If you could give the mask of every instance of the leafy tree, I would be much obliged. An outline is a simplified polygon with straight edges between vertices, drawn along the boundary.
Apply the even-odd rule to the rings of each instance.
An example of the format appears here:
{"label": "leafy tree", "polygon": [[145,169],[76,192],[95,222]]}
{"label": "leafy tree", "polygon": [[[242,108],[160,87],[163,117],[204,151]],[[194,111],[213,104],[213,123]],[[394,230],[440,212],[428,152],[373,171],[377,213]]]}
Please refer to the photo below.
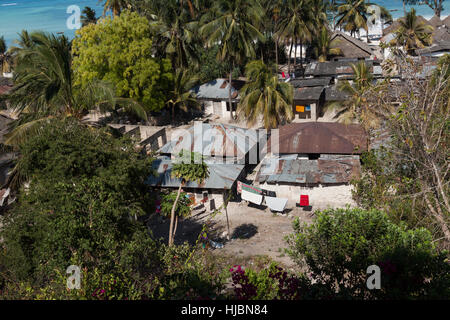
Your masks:
{"label": "leafy tree", "polygon": [[96,13],[93,9],[87,6],[83,9],[81,19],[82,25],[83,27],[89,24],[94,24],[97,22]]}
{"label": "leafy tree", "polygon": [[[289,254],[298,263],[302,266],[307,266],[313,281],[318,285],[324,285],[336,298],[370,299],[419,299],[448,298],[450,294],[450,264],[446,261],[448,252],[436,250],[429,231],[423,228],[409,230],[403,225],[397,225],[391,222],[384,213],[376,210],[348,209],[336,209],[319,212],[316,221],[309,225],[300,223],[298,219],[294,222],[294,234],[287,239],[290,245]],[[377,265],[381,270],[381,290],[368,290],[366,284],[368,276],[366,272],[370,265]]]}
{"label": "leafy tree", "polygon": [[400,26],[395,33],[395,38],[393,42],[400,46],[404,48],[408,54],[414,54],[414,50],[418,48],[422,48],[426,46],[431,45],[432,41],[432,35],[433,27],[425,24],[423,21],[419,21],[414,8],[409,11],[404,19],[399,19]]}
{"label": "leafy tree", "polygon": [[[179,153],[180,158],[177,163],[174,164],[172,170],[172,176],[181,179],[176,198],[171,211],[171,219],[169,233],[169,245],[173,245],[175,233],[173,232],[174,228],[174,222],[176,214],[177,203],[178,203],[183,185],[190,181],[195,181],[200,184],[209,177],[209,172],[208,167],[203,161],[202,155],[197,154],[192,151],[189,155],[185,154],[189,151],[184,150]],[[197,162],[200,158],[200,163]]]}
{"label": "leafy tree", "polygon": [[292,120],[293,116],[292,106],[293,100],[293,90],[291,85],[283,82],[279,82],[277,75],[272,72],[262,61],[258,60],[249,63],[246,67],[246,76],[249,82],[241,89],[241,100],[238,107],[239,116],[246,119],[249,125],[253,125],[262,115],[265,129],[277,128],[279,124]]}
{"label": "leafy tree", "polygon": [[98,79],[113,83],[116,88],[116,96],[134,99],[141,103],[146,111],[160,111],[165,105],[166,97],[173,80],[170,61],[165,59],[160,60],[152,57],[152,45],[151,30],[147,20],[137,14],[124,11],[121,15],[114,19],[107,17],[103,19],[101,23],[89,25],[77,31],[77,35],[73,42],[74,59],[73,63],[75,75],[74,83],[84,88],[91,81]]}
{"label": "leafy tree", "polygon": [[19,173],[29,181],[29,187],[20,191],[18,204],[6,214],[1,234],[3,239],[2,250],[9,253],[0,257],[0,264],[12,273],[17,280],[25,280],[32,279],[34,283],[44,284],[55,275],[55,270],[63,271],[71,264],[92,268],[111,274],[125,270],[132,270],[133,276],[137,277],[151,270],[157,250],[140,218],[150,212],[152,201],[148,187],[144,182],[150,173],[150,159],[141,159],[134,149],[134,145],[128,141],[115,139],[104,131],[84,127],[72,118],[62,121],[54,119],[43,128],[41,134],[33,137],[20,146]]}
{"label": "leafy tree", "polygon": [[[186,193],[182,192],[179,197],[175,211],[176,216],[175,218],[175,222],[173,234],[175,235],[176,233],[179,218],[186,218],[191,214],[190,199],[188,198]],[[162,215],[167,216],[171,215],[172,208],[175,201],[177,197],[177,192],[171,192],[171,193],[163,195],[161,205],[161,211]]]}
{"label": "leafy tree", "polygon": [[[218,60],[223,61],[228,60],[232,66],[229,71],[229,83],[232,84],[232,74],[235,64],[240,64],[247,58],[255,58],[255,52],[253,42],[256,40],[264,40],[263,36],[258,29],[263,13],[261,6],[253,0],[221,0],[216,2],[215,8],[217,11],[217,17],[203,25],[199,30],[201,34],[205,37],[207,46],[210,47],[219,43],[220,49],[217,56]],[[231,86],[230,84],[229,91],[230,117],[233,118]]]}
{"label": "leafy tree", "polygon": [[[424,226],[432,232],[436,241],[446,248],[450,248],[450,236],[449,223],[450,215],[448,173],[448,126],[449,122],[448,57],[443,57],[434,73],[427,79],[421,79],[416,76],[424,67],[407,59],[399,60],[404,68],[404,83],[396,85],[393,91],[391,81],[379,83],[367,97],[372,109],[392,108],[384,119],[383,128],[389,136],[388,140],[382,140],[385,150],[371,155],[361,180],[357,182],[356,196],[357,202],[366,207],[372,205],[387,211],[397,219],[407,221],[413,226],[417,225]],[[369,197],[379,198],[379,202],[370,204]],[[397,106],[392,106],[394,101]]]}

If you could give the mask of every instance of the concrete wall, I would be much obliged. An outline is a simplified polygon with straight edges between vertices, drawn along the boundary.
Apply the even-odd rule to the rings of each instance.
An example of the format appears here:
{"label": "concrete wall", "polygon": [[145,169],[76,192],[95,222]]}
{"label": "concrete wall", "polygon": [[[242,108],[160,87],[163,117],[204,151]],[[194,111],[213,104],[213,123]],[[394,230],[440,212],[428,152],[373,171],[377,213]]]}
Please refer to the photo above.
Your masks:
{"label": "concrete wall", "polygon": [[205,101],[203,102],[205,109],[205,114],[207,115],[212,114],[218,116],[223,119],[230,119],[230,113],[227,109],[227,102],[225,101]]}
{"label": "concrete wall", "polygon": [[310,205],[315,209],[324,209],[328,207],[336,208],[344,207],[348,204],[355,206],[356,204],[352,198],[351,189],[352,191],[352,185],[325,186],[309,187],[289,185],[278,185],[265,183],[259,186],[259,187],[266,190],[275,191],[277,196],[283,198],[288,198],[288,207],[295,207],[295,204],[299,202],[300,195],[308,195],[309,197]]}

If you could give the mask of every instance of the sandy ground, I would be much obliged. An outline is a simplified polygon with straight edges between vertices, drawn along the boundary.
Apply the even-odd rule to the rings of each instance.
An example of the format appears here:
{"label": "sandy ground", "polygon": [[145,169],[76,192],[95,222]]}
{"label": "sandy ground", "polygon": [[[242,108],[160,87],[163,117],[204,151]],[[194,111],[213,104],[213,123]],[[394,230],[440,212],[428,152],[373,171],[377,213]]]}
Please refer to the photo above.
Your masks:
{"label": "sandy ground", "polygon": [[[208,238],[223,245],[222,249],[211,247],[213,254],[232,256],[245,259],[257,256],[267,256],[280,263],[287,268],[294,268],[293,261],[283,252],[287,245],[285,237],[293,232],[292,226],[293,220],[297,217],[304,222],[311,222],[314,217],[314,211],[307,211],[299,207],[287,209],[283,214],[272,213],[266,206],[258,207],[251,204],[230,202],[227,209],[231,236],[227,241],[227,218],[224,210],[214,215],[209,214],[202,208],[195,210],[189,218],[179,222],[175,242],[179,244],[187,241],[193,244],[197,240],[202,227],[206,223],[208,227]],[[166,241],[170,223],[157,218],[151,222],[153,235],[157,238],[162,238]]]}

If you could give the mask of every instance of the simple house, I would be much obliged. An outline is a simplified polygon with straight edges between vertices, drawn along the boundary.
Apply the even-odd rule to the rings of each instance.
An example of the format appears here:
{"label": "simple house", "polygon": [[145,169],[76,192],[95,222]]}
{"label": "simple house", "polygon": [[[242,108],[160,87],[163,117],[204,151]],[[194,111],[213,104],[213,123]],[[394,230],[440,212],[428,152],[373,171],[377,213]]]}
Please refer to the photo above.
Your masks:
{"label": "simple house", "polygon": [[[196,203],[204,203],[207,210],[213,210],[223,204],[224,198],[228,196],[229,192],[236,193],[237,181],[243,178],[252,166],[259,162],[258,146],[259,136],[258,131],[222,124],[196,122],[193,126],[185,130],[181,129],[172,136],[170,141],[159,150],[160,156],[153,163],[153,168],[157,175],[148,177],[147,183],[156,188],[176,189],[180,186],[181,180],[171,176],[171,171],[177,156],[183,150],[194,151],[202,154],[209,170],[209,176],[203,183],[189,182],[182,189],[193,198]],[[261,137],[262,141],[267,141],[266,137]]]}
{"label": "simple house", "polygon": [[244,85],[246,81],[240,80],[233,80],[230,89],[229,80],[220,78],[193,88],[191,91],[202,104],[206,115],[212,114],[221,117],[219,118],[230,119],[230,111],[229,94],[231,88],[231,93],[232,103],[231,107],[234,113],[236,112],[238,101],[239,103],[239,91]]}
{"label": "simple house", "polygon": [[140,146],[145,147],[147,151],[157,151],[167,143],[166,131],[165,127],[149,126],[136,125],[116,124],[108,124],[108,126],[117,130],[122,134],[131,136],[138,140]]}
{"label": "simple house", "polygon": [[338,48],[342,51],[342,55],[333,58],[334,61],[346,61],[367,60],[382,59],[382,54],[376,46],[371,46],[365,42],[348,35],[340,31],[335,31],[331,36],[330,40],[333,41],[332,48]]}
{"label": "simple house", "polygon": [[419,49],[415,50],[416,54],[421,56],[433,58],[439,58],[446,54],[450,54],[450,41],[442,41],[440,42],[432,45],[432,46],[421,49]]}
{"label": "simple house", "polygon": [[[328,62],[314,62],[307,65],[305,72],[305,77],[312,77],[316,78],[323,77],[331,77],[331,84],[335,84],[338,79],[351,79],[355,76],[351,65],[359,63],[356,61],[330,61]],[[363,62],[368,66],[370,71],[374,77],[381,77],[382,75],[381,60],[367,60]]]}
{"label": "simple house", "polygon": [[308,119],[317,120],[321,109],[324,104],[324,89],[331,83],[332,77],[324,77],[322,78],[317,78],[297,79],[290,82],[294,90],[294,103],[293,110],[295,119]]}
{"label": "simple house", "polygon": [[298,202],[300,195],[305,194],[309,195],[311,204],[323,203],[334,206],[342,206],[352,201],[350,181],[360,175],[360,154],[367,149],[367,141],[365,132],[360,125],[346,125],[338,123],[315,122],[307,123],[294,123],[281,127],[279,131],[279,144],[273,149],[270,145],[269,150],[278,149],[277,153],[269,153],[262,161],[256,180],[261,188],[276,192],[277,196],[287,198],[292,202]]}

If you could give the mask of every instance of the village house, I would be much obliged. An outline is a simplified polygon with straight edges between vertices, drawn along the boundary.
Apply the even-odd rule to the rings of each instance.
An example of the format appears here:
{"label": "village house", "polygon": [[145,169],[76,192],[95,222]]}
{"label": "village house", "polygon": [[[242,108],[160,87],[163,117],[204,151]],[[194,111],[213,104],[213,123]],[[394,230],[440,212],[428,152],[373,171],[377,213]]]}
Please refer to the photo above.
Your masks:
{"label": "village house", "polygon": [[[204,110],[205,115],[213,115],[223,119],[230,119],[230,112],[229,93],[230,89],[229,80],[220,78],[196,87],[190,90],[201,103]],[[240,99],[239,90],[245,85],[245,81],[241,80],[233,80],[231,85],[232,111],[235,115],[237,109],[237,105]]]}
{"label": "village house", "polygon": [[[341,206],[353,202],[351,192],[352,188],[350,184],[351,180],[358,177],[360,173],[360,154],[367,150],[367,137],[361,126],[355,124],[349,125],[338,123],[316,122],[307,123],[292,123],[279,128],[279,144],[275,147],[269,146],[269,152],[262,162],[255,180],[259,187],[266,190],[274,191],[277,197],[287,198],[292,205],[299,202],[300,195],[308,195],[312,206],[319,205]],[[278,149],[277,153],[271,153],[274,149]]]}
{"label": "village house", "polygon": [[378,46],[372,46],[365,42],[353,37],[348,35],[343,32],[339,31],[335,31],[331,36],[330,41],[334,42],[333,43],[332,48],[339,48],[343,54],[333,58],[332,60],[337,61],[347,61],[370,60],[375,60],[383,58],[382,52]]}
{"label": "village house", "polygon": [[258,152],[258,139],[265,142],[267,138],[258,136],[258,130],[246,129],[224,124],[196,122],[193,126],[185,130],[180,130],[172,135],[171,140],[159,150],[160,156],[151,164],[157,175],[148,177],[147,183],[156,188],[166,188],[175,190],[180,187],[181,180],[171,176],[171,171],[176,158],[182,150],[194,151],[202,154],[209,170],[209,177],[201,184],[194,182],[188,182],[182,189],[190,195],[192,201],[196,204],[204,204],[207,210],[212,211],[221,206],[230,193],[236,194],[237,181],[243,179],[254,167],[260,161]]}

